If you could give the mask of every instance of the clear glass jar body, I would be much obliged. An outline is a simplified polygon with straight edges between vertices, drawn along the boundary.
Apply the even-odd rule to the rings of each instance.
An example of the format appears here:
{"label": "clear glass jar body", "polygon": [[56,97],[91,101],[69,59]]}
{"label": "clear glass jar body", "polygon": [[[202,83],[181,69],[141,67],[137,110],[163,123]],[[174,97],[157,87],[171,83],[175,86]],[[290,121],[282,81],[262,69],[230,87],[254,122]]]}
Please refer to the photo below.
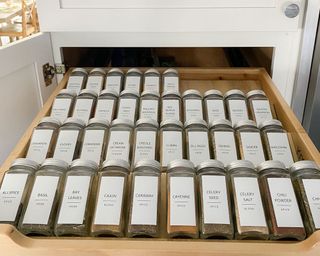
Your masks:
{"label": "clear glass jar body", "polygon": [[140,94],[141,90],[142,77],[142,73],[139,69],[133,68],[131,69],[129,69],[127,73],[126,73],[124,86],[124,90],[132,90],[139,94]]}
{"label": "clear glass jar body", "polygon": [[131,121],[135,123],[137,119],[139,107],[138,106],[139,101],[139,97],[137,93],[136,94],[134,90],[127,91],[129,90],[123,90],[121,94],[118,103],[117,115],[117,119],[126,119]]}
{"label": "clear glass jar body", "polygon": [[163,92],[170,91],[178,92],[180,91],[179,82],[179,74],[177,70],[171,68],[164,71],[162,77],[162,90]]}
{"label": "clear glass jar body", "polygon": [[117,68],[114,68],[109,71],[108,72],[105,81],[105,89],[114,91],[119,95],[123,88],[124,75],[122,71],[121,70]]}
{"label": "clear glass jar body", "polygon": [[57,119],[62,123],[63,122],[69,117],[71,116],[73,108],[75,97],[75,93],[66,89],[62,89],[56,97],[53,103],[50,116]]}
{"label": "clear glass jar body", "polygon": [[194,119],[203,120],[203,114],[202,97],[198,91],[194,90],[187,90],[183,95],[183,107],[184,121],[187,122]]}
{"label": "clear glass jar body", "polygon": [[245,95],[241,91],[237,90],[230,90],[225,94],[224,99],[227,111],[229,121],[230,120],[231,121],[233,126],[238,122],[244,120],[248,120],[249,118],[247,106],[247,103]]}
{"label": "clear glass jar body", "polygon": [[94,91],[98,96],[101,91],[103,87],[106,74],[104,70],[100,68],[95,68],[91,70],[88,76],[88,78],[86,84],[86,89],[92,90],[93,91]]}
{"label": "clear glass jar body", "polygon": [[144,73],[143,84],[143,91],[150,91],[158,93],[160,93],[160,73],[155,69],[149,69]]}
{"label": "clear glass jar body", "polygon": [[75,103],[73,111],[72,117],[75,118],[79,119],[83,121],[87,124],[89,119],[93,117],[95,105],[96,105],[97,94],[93,91],[87,89],[83,89],[77,97]]}
{"label": "clear glass jar body", "polygon": [[290,177],[289,172],[284,169],[270,168],[259,173],[260,188],[266,211],[267,218],[270,230],[270,239],[274,240],[285,239],[292,239],[303,240],[306,235],[303,223],[297,201]]}
{"label": "clear glass jar body", "polygon": [[152,119],[158,122],[159,118],[159,102],[160,104],[159,98],[159,94],[158,94],[155,92],[148,91],[144,91],[141,96],[140,100],[139,109],[139,119]]}
{"label": "clear glass jar body", "polygon": [[77,96],[80,92],[84,87],[86,83],[88,74],[86,70],[82,68],[75,68],[71,73],[69,77],[68,82],[66,88],[67,89],[73,92],[74,92]]}
{"label": "clear glass jar body", "polygon": [[110,122],[115,118],[117,102],[118,97],[116,96],[116,92],[106,89],[101,92],[97,100],[94,117],[97,118]]}
{"label": "clear glass jar body", "polygon": [[[21,214],[22,208],[26,205],[28,191],[32,184],[34,178],[34,174],[38,167],[37,163],[27,159],[22,159],[21,164],[16,162],[21,160],[18,158],[4,175],[1,182],[0,191],[0,206],[1,210],[0,215],[0,223],[10,224],[16,226],[17,226]],[[27,163],[31,161],[31,164]]]}
{"label": "clear glass jar body", "polygon": [[162,94],[161,107],[161,121],[165,121],[170,119],[173,120],[177,120],[182,121],[182,104],[180,94],[177,92],[171,92],[167,91]]}
{"label": "clear glass jar body", "polygon": [[212,90],[208,90],[204,95],[203,103],[204,105],[204,113],[206,122],[209,123],[213,121],[222,119],[226,119],[226,113],[224,104],[223,97],[220,91]]}

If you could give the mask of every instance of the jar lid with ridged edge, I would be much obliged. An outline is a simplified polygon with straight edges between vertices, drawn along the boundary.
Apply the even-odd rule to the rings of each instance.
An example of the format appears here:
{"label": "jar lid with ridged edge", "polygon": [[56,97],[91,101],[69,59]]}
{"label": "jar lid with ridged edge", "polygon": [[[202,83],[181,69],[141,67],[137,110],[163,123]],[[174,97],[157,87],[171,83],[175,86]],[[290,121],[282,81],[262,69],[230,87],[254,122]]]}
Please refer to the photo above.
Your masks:
{"label": "jar lid with ridged edge", "polygon": [[240,90],[238,89],[233,89],[228,91],[224,94],[224,98],[226,99],[232,95],[238,95],[245,98],[245,94]]}
{"label": "jar lid with ridged edge", "polygon": [[272,119],[270,120],[265,121],[258,127],[262,130],[264,130],[269,129],[274,127],[278,127],[282,129],[283,127],[281,121],[280,121],[276,119]]}
{"label": "jar lid with ridged edge", "polygon": [[19,158],[15,159],[12,163],[10,168],[15,167],[26,167],[32,169],[34,171],[36,171],[39,167],[40,165],[36,162],[30,159],[26,158]]}
{"label": "jar lid with ridged edge", "polygon": [[193,89],[189,89],[189,90],[184,91],[182,95],[182,99],[183,98],[190,96],[195,96],[199,98],[200,99],[202,99],[202,97],[201,93],[197,90]]}
{"label": "jar lid with ridged edge", "polygon": [[60,90],[58,94],[57,95],[57,96],[61,96],[66,95],[71,97],[75,97],[77,95],[73,90],[67,89],[64,89]]}
{"label": "jar lid with ridged edge", "polygon": [[89,75],[96,73],[100,73],[102,75],[106,75],[106,71],[104,69],[100,68],[93,68],[89,73]]}
{"label": "jar lid with ridged edge", "polygon": [[183,159],[176,159],[178,160],[174,160],[168,163],[167,167],[167,171],[168,173],[174,171],[175,168],[184,168],[184,171],[188,171],[193,173],[195,172],[195,168],[193,163],[189,160]]}
{"label": "jar lid with ridged edge", "polygon": [[92,90],[88,89],[82,89],[79,94],[79,96],[89,95],[93,97],[97,97],[98,96],[96,92]]}
{"label": "jar lid with ridged edge", "polygon": [[122,125],[126,126],[130,128],[134,128],[134,124],[131,120],[127,119],[114,119],[111,123],[111,127],[121,126]]}
{"label": "jar lid with ridged edge", "polygon": [[154,91],[143,91],[141,95],[141,99],[142,98],[146,96],[151,96],[159,98],[160,96],[160,94],[158,92]]}
{"label": "jar lid with ridged edge", "polygon": [[47,116],[48,117],[43,117],[38,124],[39,125],[46,123],[52,124],[55,128],[57,128],[61,126],[61,122],[57,119],[56,118]]}
{"label": "jar lid with ridged edge", "polygon": [[223,95],[221,91],[213,89],[211,89],[205,92],[203,97],[204,99],[208,98],[212,96],[217,96],[222,99],[223,97]]}
{"label": "jar lid with ridged edge", "polygon": [[260,172],[270,169],[277,169],[279,171],[285,171],[286,173],[286,166],[281,162],[277,160],[268,160],[261,163],[257,166],[257,171]]}
{"label": "jar lid with ridged edge", "polygon": [[71,125],[75,125],[81,128],[85,127],[85,125],[86,125],[84,121],[80,119],[72,117],[67,118],[64,122],[63,121],[62,127],[65,126]]}
{"label": "jar lid with ridged edge", "polygon": [[154,119],[146,118],[140,118],[142,119],[138,119],[136,122],[136,127],[147,126],[151,126],[155,128],[158,128],[159,126],[158,121],[157,123]]}
{"label": "jar lid with ridged edge", "polygon": [[226,172],[224,166],[224,165],[221,161],[217,160],[210,159],[212,160],[209,160],[202,162],[198,165],[196,169],[197,171],[197,173],[199,173],[205,169],[208,168],[215,168],[220,170],[224,172]]}
{"label": "jar lid with ridged edge", "polygon": [[140,69],[136,68],[132,68],[128,70],[126,74],[128,76],[129,74],[129,76],[137,74],[142,75],[142,73]]}
{"label": "jar lid with ridged edge", "polygon": [[160,128],[164,128],[165,126],[169,126],[171,125],[176,126],[183,129],[183,125],[181,121],[173,119],[169,119],[162,121],[160,124]]}
{"label": "jar lid with ridged edge", "polygon": [[71,75],[78,72],[81,73],[85,74],[83,75],[88,75],[88,73],[86,69],[82,68],[74,68],[71,73]]}
{"label": "jar lid with ridged edge", "polygon": [[166,69],[163,73],[164,76],[171,74],[178,75],[179,74],[177,70],[172,68],[168,68],[170,69]]}
{"label": "jar lid with ridged edge", "polygon": [[234,161],[229,164],[228,164],[226,168],[228,172],[233,171],[235,169],[242,168],[251,169],[255,171],[256,170],[255,167],[251,161],[245,160],[237,160],[235,161]]}
{"label": "jar lid with ridged edge", "polygon": [[105,168],[115,167],[119,167],[125,169],[126,172],[129,172],[130,170],[130,165],[127,161],[119,159],[120,160],[106,160],[103,162],[101,170],[103,170]]}
{"label": "jar lid with ridged edge", "polygon": [[320,172],[320,168],[317,164],[317,163],[311,160],[304,160],[300,161],[293,163],[289,169],[290,172],[292,173],[296,172],[300,170],[307,169],[312,169],[316,170]]}
{"label": "jar lid with ridged edge", "polygon": [[99,118],[92,118],[90,119],[89,120],[87,126],[88,127],[96,126],[100,126],[104,128],[108,128],[110,125],[109,121]]}
{"label": "jar lid with ridged edge", "polygon": [[181,96],[179,92],[177,91],[173,91],[167,90],[169,91],[164,91],[161,96],[162,98],[166,97],[173,96],[181,98]]}
{"label": "jar lid with ridged edge", "polygon": [[231,121],[230,121],[226,119],[218,119],[216,120],[215,120],[209,123],[209,129],[212,129],[216,127],[221,126],[225,127],[232,128],[232,124]]}
{"label": "jar lid with ridged edge", "polygon": [[150,159],[146,160],[148,159],[144,160],[141,160],[135,163],[134,168],[134,170],[135,172],[138,168],[143,167],[147,167],[152,168],[156,171],[160,173],[161,167],[159,162],[155,160]]}
{"label": "jar lid with ridged edge", "polygon": [[107,96],[111,96],[116,98],[118,97],[118,93],[114,90],[110,89],[105,89],[101,91],[99,95],[99,97]]}
{"label": "jar lid with ridged edge", "polygon": [[107,76],[111,75],[115,75],[113,74],[118,75],[119,75],[123,76],[124,74],[124,73],[121,69],[117,68],[113,68],[111,69],[107,72]]}
{"label": "jar lid with ridged edge", "polygon": [[253,96],[258,95],[265,96],[266,98],[266,95],[264,91],[260,90],[256,89],[258,90],[252,90],[247,93],[246,96],[248,99]]}
{"label": "jar lid with ridged edge", "polygon": [[191,119],[187,121],[184,124],[184,128],[186,129],[191,127],[192,126],[201,126],[205,128],[208,128],[207,122],[202,119]]}
{"label": "jar lid with ridged edge", "polygon": [[89,169],[92,171],[97,171],[98,169],[98,164],[93,161],[89,160],[79,159],[75,159],[77,160],[73,160],[70,165],[70,169],[77,168],[77,167],[81,167]]}
{"label": "jar lid with ridged edge", "polygon": [[234,124],[234,129],[239,130],[237,129],[248,128],[254,128],[258,129],[255,121],[251,120],[242,120],[238,121],[238,122]]}
{"label": "jar lid with ridged edge", "polygon": [[133,96],[137,98],[139,98],[140,95],[139,94],[137,91],[129,89],[127,89],[123,90],[120,94],[120,97],[127,96],[125,95],[129,96]]}
{"label": "jar lid with ridged edge", "polygon": [[155,75],[160,76],[160,72],[156,69],[155,68],[151,68],[147,70],[146,70],[144,74],[145,75],[152,75],[157,74]]}
{"label": "jar lid with ridged edge", "polygon": [[68,169],[69,165],[68,163],[62,160],[53,158],[48,158],[46,159],[45,159],[41,165],[40,169],[41,168],[51,167],[58,168],[61,170],[65,172]]}

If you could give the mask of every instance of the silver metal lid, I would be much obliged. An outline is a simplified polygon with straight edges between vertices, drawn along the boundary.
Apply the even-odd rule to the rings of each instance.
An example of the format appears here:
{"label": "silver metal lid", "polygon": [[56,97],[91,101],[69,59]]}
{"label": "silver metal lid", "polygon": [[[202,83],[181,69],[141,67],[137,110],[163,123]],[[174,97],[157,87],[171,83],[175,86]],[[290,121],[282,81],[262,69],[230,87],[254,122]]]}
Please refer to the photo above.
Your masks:
{"label": "silver metal lid", "polygon": [[161,97],[172,96],[176,96],[180,98],[181,96],[179,92],[175,91],[169,91],[171,90],[167,91],[164,91],[161,96]]}
{"label": "silver metal lid", "polygon": [[128,173],[130,170],[130,165],[127,161],[123,160],[119,160],[121,159],[117,160],[108,160],[104,161],[102,165],[102,169],[112,167],[119,167],[125,169]]}
{"label": "silver metal lid", "polygon": [[38,125],[41,124],[46,123],[50,123],[54,125],[55,126],[59,127],[61,124],[61,122],[57,119],[53,117],[50,117],[46,116],[48,117],[43,117],[40,121]]}
{"label": "silver metal lid", "polygon": [[81,167],[88,168],[92,170],[93,171],[97,171],[98,169],[98,164],[93,161],[89,160],[79,159],[75,159],[77,160],[73,160],[70,165],[70,169],[72,168]]}
{"label": "silver metal lid", "polygon": [[245,160],[237,160],[235,161],[234,161],[227,165],[226,169],[229,171],[232,171],[234,169],[241,168],[245,168],[255,170],[255,167],[251,161]]}
{"label": "silver metal lid", "polygon": [[231,121],[230,121],[226,119],[217,119],[219,120],[215,120],[209,123],[209,129],[211,129],[215,127],[220,125],[222,126],[226,126],[232,128],[232,124]]}
{"label": "silver metal lid", "polygon": [[100,74],[106,75],[106,71],[104,69],[100,68],[93,68],[90,72],[89,74],[91,74],[95,72],[102,73]]}
{"label": "silver metal lid", "polygon": [[319,171],[320,171],[320,167],[317,164],[317,163],[311,160],[304,160],[300,161],[293,163],[289,169],[291,173],[301,170],[306,169],[313,169]]}
{"label": "silver metal lid", "polygon": [[79,96],[82,95],[87,94],[91,95],[95,97],[97,97],[97,93],[95,91],[88,89],[82,89],[79,94]]}
{"label": "silver metal lid", "polygon": [[232,95],[239,95],[245,97],[245,95],[241,90],[237,89],[233,89],[228,91],[224,94],[224,98],[226,98]]}
{"label": "silver metal lid", "polygon": [[80,119],[72,117],[67,118],[63,123],[62,126],[68,125],[70,124],[74,124],[83,128],[86,125],[84,121]]}
{"label": "silver metal lid", "polygon": [[117,68],[114,68],[110,69],[107,73],[107,75],[109,75],[113,73],[120,73],[122,76],[124,73],[121,69]]}
{"label": "silver metal lid", "polygon": [[155,74],[160,75],[160,73],[157,69],[151,68],[147,70],[147,72],[146,70],[144,74],[146,75],[149,74]]}
{"label": "silver metal lid", "polygon": [[110,125],[109,121],[99,118],[91,118],[88,122],[87,127],[97,125],[103,126],[104,128],[108,128]]}
{"label": "silver metal lid", "polygon": [[73,97],[75,97],[77,94],[72,90],[67,89],[64,89],[60,90],[60,91],[57,95],[57,96],[66,95]]}
{"label": "silver metal lid", "polygon": [[160,163],[158,161],[149,159],[150,160],[141,160],[136,163],[135,162],[134,169],[135,170],[140,167],[147,167],[155,169],[158,172],[160,172],[160,167],[161,169]]}
{"label": "silver metal lid", "polygon": [[71,74],[76,72],[80,72],[86,75],[89,73],[85,70],[87,69],[81,68],[74,68],[71,73]]}
{"label": "silver metal lid", "polygon": [[265,92],[261,90],[253,90],[249,91],[246,95],[247,98],[249,98],[255,95],[259,95],[266,96]]}
{"label": "silver metal lid", "polygon": [[129,89],[125,89],[127,90],[123,90],[120,94],[120,98],[121,97],[125,95],[130,95],[134,96],[138,98],[139,97],[139,93],[137,91]]}
{"label": "silver metal lid", "polygon": [[193,89],[191,89],[184,91],[184,93],[182,94],[182,98],[186,97],[191,95],[196,96],[200,98],[202,98],[202,97],[201,93],[197,90]]}
{"label": "silver metal lid", "polygon": [[223,98],[223,95],[221,91],[213,89],[209,90],[204,93],[204,98],[211,96],[218,96],[222,98]]}
{"label": "silver metal lid", "polygon": [[158,92],[154,91],[143,91],[141,95],[141,97],[147,96],[151,96],[158,97],[159,99],[160,95]]}
{"label": "silver metal lid", "polygon": [[199,126],[203,126],[204,128],[208,128],[208,126],[206,122],[207,121],[205,121],[202,119],[191,119],[187,121],[184,124],[184,128],[189,128],[191,126],[195,125]]}
{"label": "silver metal lid", "polygon": [[173,119],[169,119],[162,121],[160,124],[160,128],[162,128],[166,126],[172,125],[174,126],[178,126],[179,128],[183,128],[183,125],[181,121]]}
{"label": "silver metal lid", "polygon": [[175,160],[174,160],[168,163],[167,168],[167,172],[169,172],[173,171],[172,169],[181,167],[184,168],[188,169],[193,172],[195,172],[195,168],[193,163],[191,161],[184,159],[179,159]]}
{"label": "silver metal lid", "polygon": [[264,129],[266,129],[271,126],[275,126],[281,128],[283,128],[281,121],[280,121],[276,119],[273,119],[265,121],[258,127],[263,130]]}
{"label": "silver metal lid", "polygon": [[238,122],[234,124],[234,128],[237,129],[238,129],[245,126],[250,127],[258,128],[257,127],[256,122],[255,122],[252,120],[242,120],[238,121]]}
{"label": "silver metal lid", "polygon": [[168,74],[174,74],[179,75],[178,71],[176,69],[170,68],[168,69],[166,69],[163,73],[164,76]]}
{"label": "silver metal lid", "polygon": [[37,170],[39,168],[39,164],[36,162],[30,159],[26,158],[18,158],[16,159],[12,162],[11,167],[24,166],[25,166],[32,169]]}
{"label": "silver metal lid", "polygon": [[159,126],[158,121],[157,123],[154,119],[146,118],[140,118],[142,119],[138,119],[136,122],[136,127],[147,125],[145,126],[153,126],[154,128],[158,128]]}
{"label": "silver metal lid", "polygon": [[142,75],[142,73],[140,69],[136,68],[132,68],[128,70],[126,74],[127,75],[131,75],[131,73],[137,73],[141,75]]}
{"label": "silver metal lid", "polygon": [[126,127],[132,128],[134,127],[134,123],[131,120],[127,119],[114,119],[111,123],[111,127],[115,127],[121,125],[128,126]]}
{"label": "silver metal lid", "polygon": [[100,98],[100,96],[109,95],[114,97],[118,97],[118,93],[114,90],[110,89],[105,89],[101,91],[99,95]]}
{"label": "silver metal lid", "polygon": [[64,170],[62,171],[66,171],[69,165],[68,164],[68,163],[62,160],[58,159],[50,158],[46,158],[48,159],[45,159],[41,165],[41,168],[49,166],[59,167],[57,168]]}
{"label": "silver metal lid", "polygon": [[257,166],[257,171],[259,172],[269,169],[278,169],[284,171],[286,171],[286,169],[285,165],[281,162],[277,160],[268,160],[263,162]]}
{"label": "silver metal lid", "polygon": [[197,172],[199,172],[204,169],[209,168],[215,168],[219,169],[223,171],[225,171],[224,166],[224,165],[221,161],[217,160],[211,160],[213,159],[209,160],[203,162],[198,165],[196,169],[197,169]]}

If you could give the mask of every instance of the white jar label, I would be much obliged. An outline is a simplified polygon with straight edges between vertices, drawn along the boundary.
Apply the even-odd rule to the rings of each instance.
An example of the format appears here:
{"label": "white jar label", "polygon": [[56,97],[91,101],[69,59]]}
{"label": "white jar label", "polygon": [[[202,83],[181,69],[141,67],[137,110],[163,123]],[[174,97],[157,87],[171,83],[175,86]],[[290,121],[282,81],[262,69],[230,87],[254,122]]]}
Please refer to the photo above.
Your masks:
{"label": "white jar label", "polygon": [[144,91],[151,91],[158,92],[159,94],[160,90],[159,88],[160,82],[160,78],[156,76],[147,76],[146,78],[145,76],[144,87]]}
{"label": "white jar label", "polygon": [[273,119],[272,113],[271,111],[270,104],[268,100],[252,100],[252,104],[255,118],[258,126],[262,124],[265,121]]}
{"label": "white jar label", "polygon": [[154,131],[137,131],[136,133],[135,150],[134,163],[138,162],[140,160],[147,160],[151,159],[152,160],[157,160],[155,159],[156,149],[156,137],[157,133]]}
{"label": "white jar label", "polygon": [[295,195],[291,180],[290,178],[267,178],[271,198],[278,228],[279,227],[303,227],[303,224],[299,209]]}
{"label": "white jar label", "polygon": [[53,117],[57,119],[61,122],[64,122],[67,118],[69,113],[72,100],[67,98],[56,98],[54,101],[51,112],[51,117]]}
{"label": "white jar label", "polygon": [[164,86],[163,90],[164,92],[167,91],[172,91],[179,92],[179,78],[177,77],[164,77]]}
{"label": "white jar label", "polygon": [[266,227],[266,223],[264,211],[262,203],[260,191],[257,178],[241,177],[235,177],[234,180],[235,193],[236,199],[235,199],[237,206],[239,212],[240,226],[255,226]]}
{"label": "white jar label", "polygon": [[103,130],[86,130],[84,135],[83,144],[80,156],[81,159],[94,161],[95,162],[99,165],[102,152],[102,150],[104,139],[105,131]]}
{"label": "white jar label", "polygon": [[73,117],[84,121],[86,124],[90,118],[91,113],[93,105],[93,100],[91,99],[77,99],[76,102],[73,113]]}
{"label": "white jar label", "polygon": [[229,100],[230,119],[232,123],[233,126],[235,124],[239,121],[243,120],[247,120],[249,119],[248,114],[246,102],[245,100]]}
{"label": "white jar label", "polygon": [[202,100],[190,99],[189,100],[185,100],[185,121],[188,121],[192,119],[203,119],[203,113],[202,104]]}
{"label": "white jar label", "polygon": [[233,132],[216,131],[215,133],[214,131],[214,139],[215,155],[215,159],[216,159],[224,163],[225,166],[234,161],[238,159],[237,155],[235,139],[234,134]]}
{"label": "white jar label", "polygon": [[98,199],[96,211],[95,215],[94,224],[99,225],[119,225],[120,223],[122,205],[123,199],[124,181],[124,177],[102,177],[101,179],[99,192],[98,193]]}
{"label": "white jar label", "polygon": [[318,179],[302,179],[302,180],[307,198],[310,209],[312,216],[314,224],[317,229],[320,228],[320,195],[319,191],[320,187],[320,180]]}
{"label": "white jar label", "polygon": [[139,118],[147,118],[152,119],[158,122],[158,101],[156,100],[142,100],[141,103],[140,109],[140,113]]}
{"label": "white jar label", "polygon": [[106,160],[123,160],[129,162],[130,141],[130,132],[128,131],[111,131],[107,149]]}
{"label": "white jar label", "polygon": [[285,133],[280,133],[268,132],[267,135],[272,157],[273,160],[277,160],[283,162],[288,169],[294,162],[287,134]]}
{"label": "white jar label", "polygon": [[95,113],[95,118],[97,118],[109,121],[110,122],[111,122],[113,118],[114,100],[110,99],[99,99],[97,102]]}
{"label": "white jar label", "polygon": [[120,94],[121,88],[121,76],[107,76],[105,84],[105,89],[113,90],[113,91],[117,92],[118,96]]}
{"label": "white jar label", "polygon": [[38,163],[42,163],[46,158],[51,141],[53,133],[53,130],[41,129],[35,129],[33,132],[28,150],[26,157]]}
{"label": "white jar label", "polygon": [[135,122],[136,104],[136,99],[122,99],[120,98],[118,111],[117,118],[122,119],[127,119],[133,121],[131,122]]}
{"label": "white jar label", "polygon": [[79,131],[75,130],[61,130],[58,137],[53,157],[54,158],[58,159],[63,160],[70,164],[72,162],[75,151],[75,147],[76,148]]}
{"label": "white jar label", "polygon": [[196,166],[202,162],[205,161],[210,160],[210,154],[209,147],[208,136],[207,132],[195,131],[189,131],[188,134],[188,142],[189,160]]}
{"label": "white jar label", "polygon": [[125,80],[126,80],[125,83],[125,87],[123,88],[133,90],[139,93],[140,91],[140,81],[141,77],[139,76],[127,76]]}
{"label": "white jar label", "polygon": [[182,132],[176,131],[163,131],[162,136],[162,149],[161,147],[162,153],[162,166],[167,166],[170,161],[178,159],[183,159],[183,147],[182,142],[183,144]]}
{"label": "white jar label", "polygon": [[91,177],[89,176],[68,176],[67,178],[64,192],[60,211],[59,213],[58,224],[83,224],[85,212],[88,201],[88,195]]}
{"label": "white jar label", "polygon": [[224,176],[204,175],[201,177],[202,183],[202,195],[203,209],[204,223],[209,224],[230,224],[230,216],[229,212],[227,192],[226,183],[226,179]]}
{"label": "white jar label", "polygon": [[165,120],[171,119],[176,120],[180,120],[180,107],[179,100],[163,100],[162,103],[162,121]]}
{"label": "white jar label", "polygon": [[211,122],[215,120],[226,119],[224,104],[223,100],[208,100],[206,101],[207,109],[207,118],[208,122]]}
{"label": "white jar label", "polygon": [[16,218],[20,203],[23,195],[27,180],[29,174],[5,174],[0,191],[0,221],[14,221]]}
{"label": "white jar label", "polygon": [[134,181],[133,202],[131,221],[131,225],[157,225],[158,199],[158,182],[159,178],[150,176],[136,176]]}
{"label": "white jar label", "polygon": [[171,177],[170,180],[170,215],[169,217],[170,225],[175,226],[196,226],[196,213],[195,202],[194,177]]}
{"label": "white jar label", "polygon": [[78,95],[82,88],[82,85],[84,77],[82,76],[70,76],[66,87],[67,89],[77,94]]}
{"label": "white jar label", "polygon": [[256,166],[265,161],[265,159],[260,133],[258,132],[240,132],[242,150],[243,150],[244,159],[250,161]]}
{"label": "white jar label", "polygon": [[23,223],[26,224],[40,224],[44,225],[48,224],[49,219],[57,189],[58,184],[59,180],[59,177],[47,176],[37,176],[34,183],[26,211],[24,216]]}
{"label": "white jar label", "polygon": [[86,88],[87,89],[89,89],[97,93],[98,95],[102,89],[103,83],[103,76],[89,76],[87,81]]}

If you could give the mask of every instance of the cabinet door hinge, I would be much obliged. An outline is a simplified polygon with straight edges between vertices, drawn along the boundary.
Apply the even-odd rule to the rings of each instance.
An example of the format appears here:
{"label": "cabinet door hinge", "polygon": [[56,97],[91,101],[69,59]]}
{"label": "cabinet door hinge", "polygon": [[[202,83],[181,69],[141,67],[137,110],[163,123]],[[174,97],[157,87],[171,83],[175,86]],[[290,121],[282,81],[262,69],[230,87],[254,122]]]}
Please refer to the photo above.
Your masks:
{"label": "cabinet door hinge", "polygon": [[43,75],[46,86],[49,86],[52,82],[52,80],[55,74],[63,74],[66,72],[66,68],[64,64],[55,64],[54,67],[52,66],[48,63],[47,63],[42,66],[43,68]]}

